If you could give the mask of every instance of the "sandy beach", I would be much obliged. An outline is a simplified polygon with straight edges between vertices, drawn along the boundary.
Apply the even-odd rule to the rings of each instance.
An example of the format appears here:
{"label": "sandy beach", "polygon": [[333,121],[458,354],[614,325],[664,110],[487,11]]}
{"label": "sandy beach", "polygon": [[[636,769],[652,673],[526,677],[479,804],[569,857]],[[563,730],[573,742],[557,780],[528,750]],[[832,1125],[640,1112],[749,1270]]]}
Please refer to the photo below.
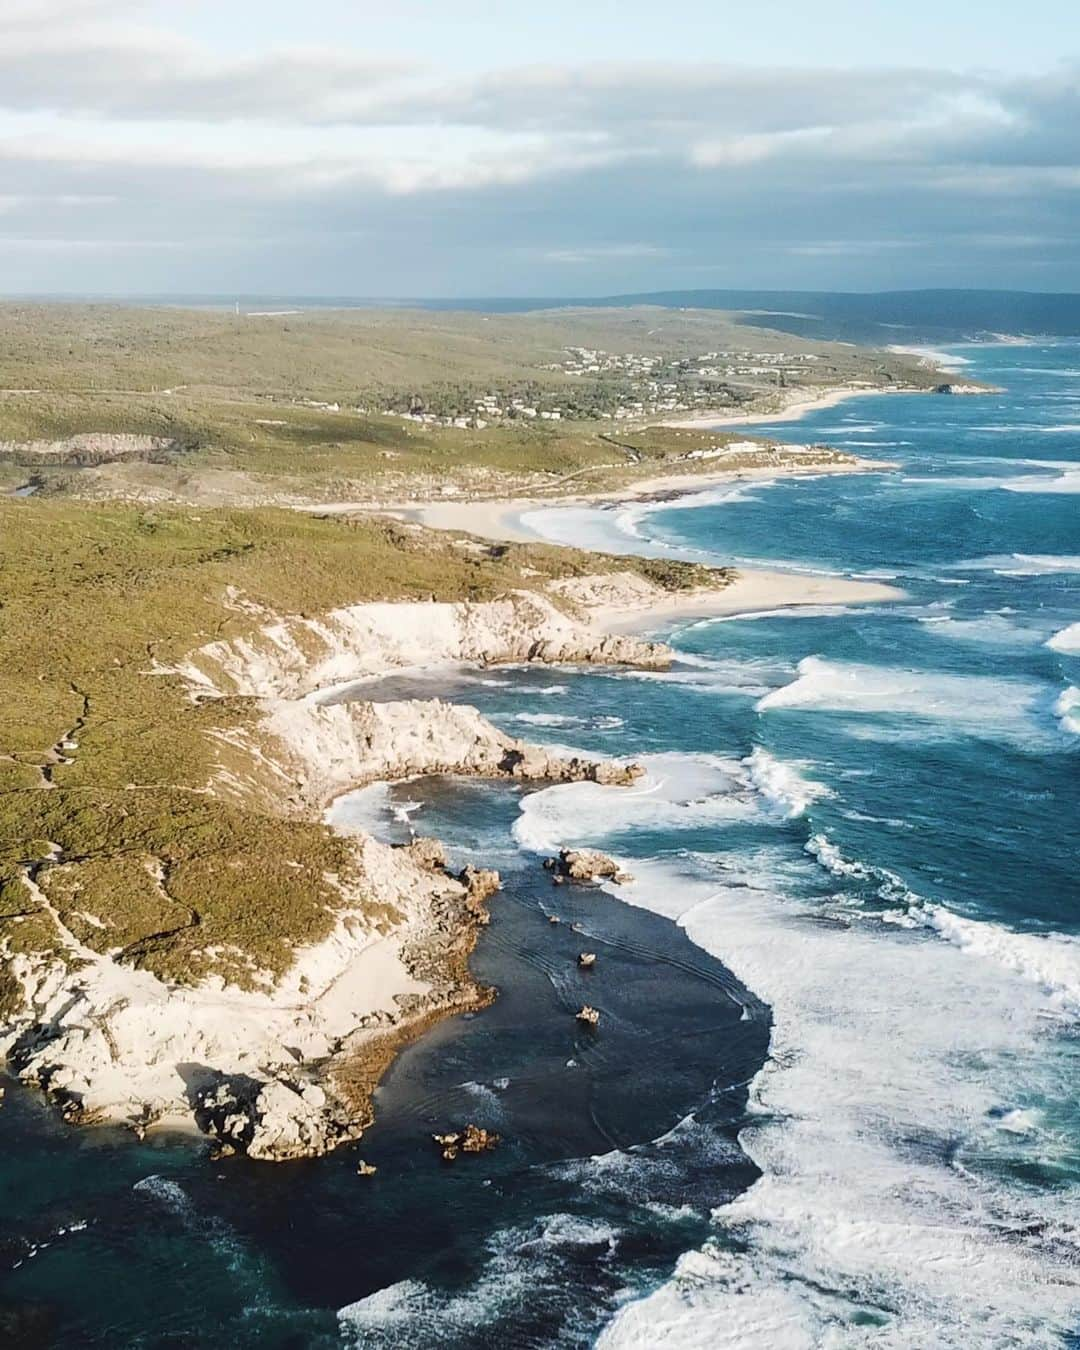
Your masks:
{"label": "sandy beach", "polygon": [[887,584],[838,576],[817,576],[764,569],[740,569],[736,581],[721,590],[671,595],[670,600],[643,610],[639,605],[600,607],[591,612],[594,625],[606,632],[652,632],[675,622],[808,606],[868,604],[896,601],[904,598],[904,591]]}
{"label": "sandy beach", "polygon": [[835,473],[883,472],[895,467],[891,462],[862,459],[834,465],[794,463],[789,467],[776,465],[758,470],[719,470],[712,472],[668,474],[641,480],[621,488],[553,497],[548,496],[390,504],[344,504],[324,509],[344,511],[364,509],[411,519],[431,528],[461,531],[501,542],[535,542],[541,537],[522,523],[521,517],[530,511],[544,508],[584,506],[652,499],[670,495],[699,492],[731,482],[772,479],[785,474],[811,476]]}
{"label": "sandy beach", "polygon": [[[654,594],[646,601],[628,594],[623,603],[587,602],[593,626],[599,631],[616,633],[651,631],[680,620],[805,606],[867,604],[895,601],[904,598],[904,591],[884,583],[831,575],[814,575],[767,569],[739,568],[736,581],[722,589],[673,594],[658,602]],[[494,540],[517,542],[535,542],[543,537],[523,525],[521,516],[531,508],[552,502],[520,500],[499,502],[443,503],[413,509],[409,514],[429,527],[462,530]],[[575,499],[577,504],[625,499],[687,488],[685,475],[635,485],[635,490]],[[694,485],[694,491],[716,482],[749,475],[713,475]]]}
{"label": "sandy beach", "polygon": [[793,391],[785,406],[774,413],[755,412],[746,414],[698,413],[682,418],[665,421],[661,425],[678,429],[716,428],[764,423],[772,424],[799,420],[808,413],[833,407],[853,398],[894,393],[924,393],[928,391],[919,389],[900,389],[876,386],[872,387],[857,387],[843,386],[829,389],[822,393],[816,393],[803,389]]}
{"label": "sandy beach", "polygon": [[[724,589],[670,596],[670,603],[590,605],[593,626],[605,632],[647,632],[678,620],[813,605],[873,604],[903,599],[904,591],[882,583],[838,576],[791,573],[776,570],[739,568],[737,580]],[[537,497],[487,501],[481,500],[402,505],[389,510],[431,528],[461,531],[501,542],[536,542],[544,537],[524,523],[523,517],[532,510],[562,506],[587,506],[698,492],[733,481],[774,478],[781,474],[805,474],[879,472],[895,467],[886,461],[861,460],[856,464],[804,466],[694,474],[672,474],[646,479],[613,491],[577,494],[556,499]],[[813,403],[816,408],[850,395],[836,392]],[[809,403],[787,410],[790,421],[810,410]]]}

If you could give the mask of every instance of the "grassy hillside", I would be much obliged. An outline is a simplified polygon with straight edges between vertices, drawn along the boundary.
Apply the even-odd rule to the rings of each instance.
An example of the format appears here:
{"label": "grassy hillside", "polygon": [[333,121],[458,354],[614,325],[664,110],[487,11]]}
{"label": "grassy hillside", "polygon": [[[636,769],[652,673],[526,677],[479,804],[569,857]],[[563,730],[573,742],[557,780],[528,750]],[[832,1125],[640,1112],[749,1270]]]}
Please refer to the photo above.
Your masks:
{"label": "grassy hillside", "polygon": [[566,388],[574,382],[545,366],[559,360],[566,346],[578,346],[675,358],[726,348],[820,354],[829,377],[862,376],[881,366],[883,358],[836,343],[809,341],[742,324],[717,311],[654,308],[560,310],[529,314],[493,314],[392,310],[313,311],[263,317],[212,311],[96,305],[5,304],[0,305],[0,330],[4,334],[0,387],[61,392],[129,391],[148,394],[182,387],[199,396],[311,397],[329,401],[352,400],[365,393],[431,388],[450,381],[474,385],[527,377]]}
{"label": "grassy hillside", "polygon": [[[544,546],[462,547],[454,537],[378,520],[328,519],[275,510],[193,512],[33,501],[0,503],[0,667],[4,672],[4,697],[0,704],[0,950],[10,956],[57,947],[57,926],[21,880],[28,867],[64,924],[87,946],[122,947],[125,961],[174,979],[193,980],[215,971],[243,984],[255,967],[280,973],[296,945],[327,933],[340,897],[328,878],[350,872],[350,850],[321,824],[278,817],[224,803],[205,790],[215,760],[209,732],[249,724],[259,712],[252,700],[236,699],[193,704],[176,677],[151,673],[207,641],[249,632],[259,620],[226,602],[226,587],[237,587],[246,599],[281,614],[313,613],[368,599],[482,599],[597,567],[596,556]],[[701,579],[701,568],[621,559],[600,565],[645,570],[673,588]],[[0,969],[0,1015],[16,996],[14,981]]]}
{"label": "grassy hillside", "polygon": [[[770,412],[796,387],[811,389],[854,381],[884,386],[930,386],[936,375],[912,359],[799,339],[731,323],[723,313],[649,308],[501,314],[360,310],[257,316],[205,310],[6,304],[0,311],[0,492],[31,486],[40,492],[207,504],[274,504],[548,490],[565,475],[586,473],[601,486],[604,472],[633,465],[641,426],[664,418],[663,406]],[[139,454],[76,451],[56,444],[86,435],[160,437],[167,445]]]}

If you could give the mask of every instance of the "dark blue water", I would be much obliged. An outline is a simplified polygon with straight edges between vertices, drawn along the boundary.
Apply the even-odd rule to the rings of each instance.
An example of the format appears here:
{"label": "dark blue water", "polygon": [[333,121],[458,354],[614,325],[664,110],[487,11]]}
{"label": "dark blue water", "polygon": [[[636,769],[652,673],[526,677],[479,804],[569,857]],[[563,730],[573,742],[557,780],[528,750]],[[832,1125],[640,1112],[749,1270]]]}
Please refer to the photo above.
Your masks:
{"label": "dark blue water", "polygon": [[[318,1161],[272,1166],[236,1159],[212,1165],[198,1143],[64,1126],[34,1094],[10,1082],[0,1120],[0,1345],[321,1347],[338,1345],[491,1347],[589,1344],[620,1303],[663,1282],[683,1250],[708,1238],[710,1211],[753,1183],[759,1172],[738,1145],[750,1085],[768,1051],[769,1011],[668,919],[628,907],[596,887],[553,887],[549,874],[511,842],[522,794],[511,786],[433,781],[423,783],[425,825],[450,844],[455,862],[497,863],[506,881],[471,966],[500,995],[488,1010],[444,1023],[398,1057],[376,1095],[377,1120],[359,1146]],[[431,1137],[469,1122],[485,1125],[503,1137],[496,1152],[445,1165]],[[408,838],[400,818],[415,791],[410,785],[375,795],[373,827],[387,839]],[[601,1009],[600,1028],[585,1028],[574,1017],[584,1001]],[[580,971],[576,955],[586,947],[598,955],[595,969]],[[370,1179],[355,1174],[359,1155],[379,1169]]]}

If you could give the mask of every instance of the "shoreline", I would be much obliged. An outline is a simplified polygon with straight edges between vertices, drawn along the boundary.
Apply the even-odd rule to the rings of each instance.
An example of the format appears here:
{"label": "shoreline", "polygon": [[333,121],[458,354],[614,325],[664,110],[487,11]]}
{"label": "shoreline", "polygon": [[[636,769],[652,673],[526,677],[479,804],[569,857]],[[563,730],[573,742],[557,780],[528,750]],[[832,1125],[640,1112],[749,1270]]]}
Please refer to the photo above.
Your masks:
{"label": "shoreline", "polygon": [[656,425],[679,429],[700,429],[794,422],[813,412],[837,406],[853,398],[882,395],[932,393],[933,389],[911,388],[898,388],[890,386],[860,387],[840,386],[828,388],[820,393],[800,388],[786,405],[775,413],[758,412],[733,414],[703,412],[661,422]]}
{"label": "shoreline", "polygon": [[[897,468],[894,462],[851,456],[841,462],[776,464],[759,468],[671,472],[612,487],[549,495],[534,492],[511,497],[412,500],[383,502],[360,500],[306,504],[295,509],[329,515],[363,512],[387,515],[416,522],[435,529],[458,530],[502,542],[534,542],[541,536],[523,529],[512,517],[543,507],[597,505],[639,500],[668,493],[702,490],[734,481],[767,479],[781,475],[880,472]],[[891,394],[930,394],[933,389],[880,387],[856,388],[834,386],[819,394],[798,388],[787,406],[774,413],[756,412],[743,414],[699,413],[680,419],[650,422],[644,425],[673,429],[700,430],[794,422],[813,412],[833,407],[853,398]]]}
{"label": "shoreline", "polygon": [[462,532],[499,542],[553,542],[523,524],[520,517],[534,510],[611,505],[693,494],[735,482],[767,481],[779,477],[813,477],[830,475],[887,472],[897,468],[893,462],[852,457],[849,462],[835,463],[776,465],[757,469],[717,470],[698,473],[670,473],[648,478],[619,488],[582,492],[556,498],[535,496],[459,501],[401,503],[382,506],[352,504],[338,508],[341,512],[360,509],[416,522],[429,528]]}
{"label": "shoreline", "polygon": [[840,576],[799,574],[770,569],[740,569],[729,586],[713,590],[672,595],[670,602],[646,609],[634,606],[602,606],[593,610],[593,620],[597,627],[608,633],[646,633],[686,620],[735,617],[752,613],[793,610],[806,606],[840,606],[894,602],[904,599],[907,594],[902,589],[883,583]]}

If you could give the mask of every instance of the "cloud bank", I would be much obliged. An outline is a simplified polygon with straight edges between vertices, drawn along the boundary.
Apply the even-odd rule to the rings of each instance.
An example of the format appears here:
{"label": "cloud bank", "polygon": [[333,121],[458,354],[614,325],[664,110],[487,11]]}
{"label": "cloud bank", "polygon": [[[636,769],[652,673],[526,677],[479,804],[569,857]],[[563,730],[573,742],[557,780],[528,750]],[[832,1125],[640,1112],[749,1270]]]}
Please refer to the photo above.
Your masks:
{"label": "cloud bank", "polygon": [[141,6],[120,0],[7,0],[0,16],[0,289],[7,291],[250,291],[337,294],[566,294],[698,285],[885,287],[895,285],[999,285],[1080,290],[1080,65],[1064,65],[1039,77],[907,68],[813,70],[660,62],[518,65],[461,73],[409,56],[317,46],[263,46],[240,55],[144,20]]}

